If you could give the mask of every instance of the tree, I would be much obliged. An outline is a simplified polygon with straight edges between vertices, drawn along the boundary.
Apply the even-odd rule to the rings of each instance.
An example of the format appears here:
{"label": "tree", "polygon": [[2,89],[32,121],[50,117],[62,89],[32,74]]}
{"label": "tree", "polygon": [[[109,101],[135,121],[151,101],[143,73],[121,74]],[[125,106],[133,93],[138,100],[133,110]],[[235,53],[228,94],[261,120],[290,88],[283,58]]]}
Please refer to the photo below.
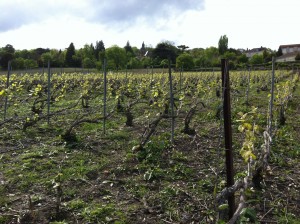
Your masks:
{"label": "tree", "polygon": [[149,57],[143,57],[141,60],[141,62],[144,68],[146,68],[150,66],[152,62],[151,58]]}
{"label": "tree", "polygon": [[133,50],[129,42],[130,41],[127,41],[126,46],[124,48],[127,54],[129,53],[133,54]]}
{"label": "tree", "polygon": [[7,44],[3,49],[4,51],[13,55],[15,52],[15,50],[13,46],[9,44]]}
{"label": "tree", "polygon": [[106,50],[106,55],[108,62],[109,65],[113,66],[113,69],[117,69],[118,70],[123,67],[125,67],[127,61],[126,60],[126,52],[124,48],[121,48],[116,45],[114,45]]}
{"label": "tree", "polygon": [[36,61],[32,59],[27,59],[24,61],[24,65],[26,69],[29,68],[34,68],[38,67],[37,61]]}
{"label": "tree", "polygon": [[16,51],[15,54],[15,58],[20,58],[27,59],[31,58],[32,53],[29,51],[25,49],[24,50]]}
{"label": "tree", "polygon": [[77,65],[76,61],[75,61],[73,56],[75,56],[75,47],[73,43],[71,43],[67,49],[65,61],[67,66],[70,67],[76,67],[76,63]]}
{"label": "tree", "polygon": [[225,59],[230,59],[228,60],[232,61],[236,60],[236,54],[234,52],[230,52],[228,51],[224,53],[223,56]]}
{"label": "tree", "polygon": [[8,67],[8,62],[12,60],[14,58],[13,54],[6,52],[1,52],[0,55],[0,66],[5,69],[9,68]]}
{"label": "tree", "polygon": [[193,58],[190,54],[184,53],[180,55],[176,58],[176,67],[179,68],[183,67],[185,70],[192,69],[194,67],[194,63]]}
{"label": "tree", "polygon": [[85,44],[81,52],[82,53],[82,57],[85,58],[90,58],[91,60],[95,59],[94,47],[91,45]]}
{"label": "tree", "polygon": [[143,65],[142,61],[135,57],[133,57],[129,59],[128,64],[128,68],[131,69],[142,68],[143,66]]}
{"label": "tree", "polygon": [[249,64],[256,65],[262,64],[264,63],[264,59],[262,54],[257,54],[253,55],[249,62],[251,63]]}
{"label": "tree", "polygon": [[8,65],[8,62],[12,60],[14,57],[15,50],[12,45],[8,44],[6,46],[0,49],[0,66],[5,69],[7,69]]}
{"label": "tree", "polygon": [[105,56],[105,48],[104,44],[102,40],[98,41],[100,42],[96,41],[95,52],[96,59],[97,61],[100,60],[102,62]]}
{"label": "tree", "polygon": [[52,56],[50,52],[45,52],[47,53],[43,53],[41,56],[41,60],[42,60],[44,65],[47,65],[48,61],[52,62]]}
{"label": "tree", "polygon": [[153,54],[153,58],[157,58],[160,61],[164,59],[168,59],[170,57],[172,63],[176,63],[176,58],[178,54],[178,48],[175,47],[171,42],[165,41],[166,42],[162,42],[158,44],[157,45],[155,49],[154,47]]}
{"label": "tree", "polygon": [[12,65],[13,69],[24,69],[25,67],[25,62],[24,58],[18,57],[19,58],[15,58],[12,62]]}
{"label": "tree", "polygon": [[242,66],[246,64],[246,62],[247,64],[249,59],[245,54],[241,54],[241,55],[237,57],[237,63]]}
{"label": "tree", "polygon": [[278,57],[283,55],[281,47],[279,47],[277,52],[276,53],[277,58]]}
{"label": "tree", "polygon": [[163,68],[164,70],[165,66],[169,65],[168,64],[168,59],[163,59],[160,64]]}
{"label": "tree", "polygon": [[218,48],[214,47],[210,47],[206,49],[205,48],[204,54],[206,61],[207,65],[206,63],[205,67],[209,67],[220,66],[219,53]]}
{"label": "tree", "polygon": [[41,58],[41,56],[43,53],[50,52],[50,49],[46,48],[47,49],[41,48],[37,48],[35,49],[31,51],[30,50],[31,56],[28,58],[26,59],[31,59],[36,61],[37,62],[39,66],[43,66],[43,62]]}
{"label": "tree", "polygon": [[296,61],[300,61],[300,53],[297,53],[296,57],[295,58]]}
{"label": "tree", "polygon": [[272,57],[273,55],[270,49],[265,49],[263,52],[263,57],[264,63],[266,63],[272,61]]}
{"label": "tree", "polygon": [[95,66],[95,62],[91,59],[87,57],[83,59],[82,66],[85,68],[94,68]]}
{"label": "tree", "polygon": [[85,68],[91,68],[95,67],[95,63],[96,59],[95,54],[95,49],[93,45],[91,44],[92,45],[85,44],[83,48],[79,50],[78,55],[81,55],[77,58],[81,58],[80,59],[82,63],[82,66]]}
{"label": "tree", "polygon": [[143,57],[146,53],[147,50],[146,50],[144,42],[143,41],[142,46],[140,50],[140,56]]}
{"label": "tree", "polygon": [[222,55],[228,50],[228,39],[226,35],[222,35],[224,36],[221,36],[219,40],[218,45],[219,54]]}
{"label": "tree", "polygon": [[208,67],[217,66],[220,64],[218,48],[214,47],[210,47],[205,49],[201,48],[194,49],[190,51],[191,56],[194,58],[194,62],[195,66],[200,67]]}
{"label": "tree", "polygon": [[184,50],[190,48],[188,46],[184,45],[180,45],[176,47],[180,49],[181,49],[181,53],[184,53]]}

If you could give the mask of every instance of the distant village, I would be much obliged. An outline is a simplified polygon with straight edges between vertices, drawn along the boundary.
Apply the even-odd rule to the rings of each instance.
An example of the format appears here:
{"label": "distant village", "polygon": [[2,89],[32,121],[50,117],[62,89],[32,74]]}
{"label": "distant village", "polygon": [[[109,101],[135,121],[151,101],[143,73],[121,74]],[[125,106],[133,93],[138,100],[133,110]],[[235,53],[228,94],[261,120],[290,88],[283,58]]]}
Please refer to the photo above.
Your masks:
{"label": "distant village", "polygon": [[103,66],[103,59],[106,58],[107,62],[107,68],[110,70],[131,69],[150,68],[165,68],[168,62],[167,57],[171,60],[172,65],[179,69],[191,70],[216,67],[220,67],[220,58],[229,58],[231,69],[240,69],[246,66],[269,66],[273,56],[277,62],[282,64],[279,66],[286,66],[291,63],[300,61],[300,44],[280,45],[277,51],[275,51],[263,46],[251,49],[238,49],[228,48],[228,39],[225,35],[220,38],[218,47],[200,48],[189,49],[186,45],[175,46],[173,42],[166,41],[158,44],[155,48],[148,46],[143,42],[141,48],[136,47],[132,47],[128,40],[124,47],[120,47],[116,45],[106,48],[102,40],[96,41],[96,45],[90,44],[85,44],[83,48],[76,49],[72,42],[69,47],[62,50],[45,48],[40,48],[29,50],[16,50],[12,45],[8,44],[4,47],[0,49],[0,70],[5,71],[8,67],[8,62],[11,62],[11,69],[17,70],[39,68],[44,68],[50,61],[51,67],[62,68],[62,67],[75,68],[94,68],[101,70]]}
{"label": "distant village", "polygon": [[[279,48],[279,54],[277,58],[276,57],[276,62],[291,62],[296,61],[296,58],[297,54],[300,54],[300,44],[291,44],[289,45],[280,45]],[[245,54],[249,59],[255,55],[262,55],[265,50],[269,50],[267,48],[263,47],[258,47],[260,48],[246,49],[248,50],[240,49],[238,50]]]}

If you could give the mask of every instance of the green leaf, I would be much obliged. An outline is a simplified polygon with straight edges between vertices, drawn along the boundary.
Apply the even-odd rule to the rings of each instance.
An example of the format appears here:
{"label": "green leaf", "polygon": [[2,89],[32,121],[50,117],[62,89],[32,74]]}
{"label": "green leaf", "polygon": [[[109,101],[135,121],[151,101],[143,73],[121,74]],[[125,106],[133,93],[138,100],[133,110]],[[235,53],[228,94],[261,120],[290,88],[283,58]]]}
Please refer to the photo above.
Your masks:
{"label": "green leaf", "polygon": [[241,133],[242,131],[243,133],[244,129],[243,125],[239,125],[238,129]]}
{"label": "green leaf", "polygon": [[4,88],[1,92],[0,90],[0,96],[3,95],[5,96],[5,91]]}
{"label": "green leaf", "polygon": [[252,125],[249,123],[245,123],[244,122],[243,127],[248,130],[252,130]]}
{"label": "green leaf", "polygon": [[219,205],[218,208],[219,211],[225,210],[229,208],[228,204],[221,204],[223,205]]}
{"label": "green leaf", "polygon": [[243,208],[241,212],[241,216],[250,219],[249,221],[254,222],[256,223],[257,221],[257,215],[254,209],[250,208]]}
{"label": "green leaf", "polygon": [[148,171],[150,170],[146,171],[146,173],[144,175],[144,180],[148,181],[151,180],[153,172],[152,170]]}

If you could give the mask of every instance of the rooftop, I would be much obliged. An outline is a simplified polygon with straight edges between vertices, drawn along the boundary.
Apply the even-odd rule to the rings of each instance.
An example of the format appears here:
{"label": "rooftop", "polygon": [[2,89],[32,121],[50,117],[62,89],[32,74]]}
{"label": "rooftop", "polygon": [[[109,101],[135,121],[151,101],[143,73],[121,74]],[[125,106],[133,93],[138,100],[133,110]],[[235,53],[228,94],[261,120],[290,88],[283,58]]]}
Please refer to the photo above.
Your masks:
{"label": "rooftop", "polygon": [[282,48],[293,47],[300,47],[300,44],[291,44],[289,45],[281,45],[278,47]]}

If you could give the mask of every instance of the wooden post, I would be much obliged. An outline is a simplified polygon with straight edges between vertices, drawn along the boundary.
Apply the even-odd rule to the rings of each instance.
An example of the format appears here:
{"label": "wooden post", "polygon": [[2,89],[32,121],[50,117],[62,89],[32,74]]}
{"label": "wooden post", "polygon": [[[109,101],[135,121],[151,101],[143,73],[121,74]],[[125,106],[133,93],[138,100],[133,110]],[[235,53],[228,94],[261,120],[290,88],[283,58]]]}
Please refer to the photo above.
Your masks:
{"label": "wooden post", "polygon": [[270,93],[271,95],[269,105],[269,114],[268,131],[270,136],[272,136],[272,126],[273,114],[273,110],[274,94],[274,90],[275,74],[275,58],[273,55],[272,60],[272,69],[271,86],[271,93]]}
{"label": "wooden post", "polygon": [[[230,91],[229,73],[228,64],[228,60],[224,59],[221,59],[222,71],[222,77],[223,99],[223,103],[224,123],[225,145],[226,165],[227,187],[231,187],[234,183],[233,159],[232,146],[232,138],[231,117],[231,112]],[[234,193],[230,194],[229,194],[228,198],[229,212],[229,220],[233,215],[235,211],[235,202]]]}

